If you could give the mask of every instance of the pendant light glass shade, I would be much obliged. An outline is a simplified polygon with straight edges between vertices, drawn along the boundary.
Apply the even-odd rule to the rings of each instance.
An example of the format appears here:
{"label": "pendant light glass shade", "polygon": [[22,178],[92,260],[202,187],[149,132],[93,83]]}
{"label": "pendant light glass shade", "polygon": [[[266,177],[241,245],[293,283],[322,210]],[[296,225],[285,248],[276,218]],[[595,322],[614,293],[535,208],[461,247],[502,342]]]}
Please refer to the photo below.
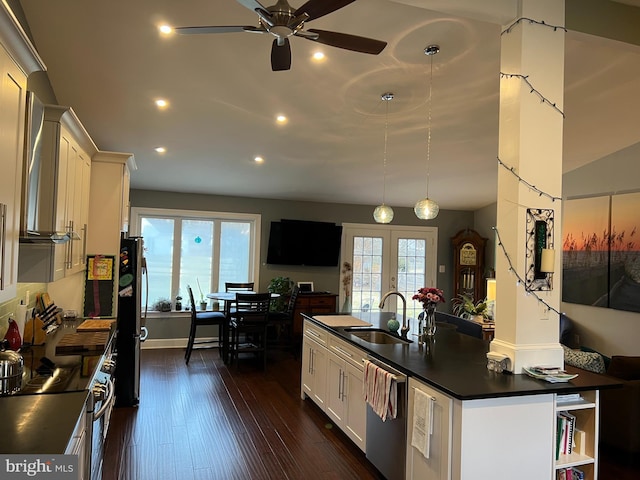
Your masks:
{"label": "pendant light glass shade", "polygon": [[417,217],[420,219],[428,220],[436,218],[439,212],[439,205],[434,201],[428,198],[424,198],[416,203],[414,207],[414,211]]}
{"label": "pendant light glass shade", "polygon": [[376,207],[373,213],[373,217],[377,223],[387,224],[391,222],[394,216],[394,212],[392,208],[387,205],[383,204]]}
{"label": "pendant light glass shade", "polygon": [[381,99],[386,102],[385,132],[384,141],[384,147],[383,166],[384,170],[383,183],[383,199],[382,204],[376,207],[373,213],[373,218],[377,223],[388,224],[393,220],[394,212],[392,208],[385,204],[386,186],[387,149],[388,129],[388,107],[389,103],[393,98],[393,93],[388,92],[381,95]]}
{"label": "pendant light glass shade", "polygon": [[428,220],[436,218],[439,212],[439,205],[433,200],[429,199],[429,169],[431,146],[431,120],[432,98],[433,68],[433,56],[441,51],[438,45],[430,45],[424,49],[424,54],[430,57],[430,77],[428,103],[428,128],[427,145],[426,168],[426,196],[415,204],[414,209],[415,214],[419,219]]}

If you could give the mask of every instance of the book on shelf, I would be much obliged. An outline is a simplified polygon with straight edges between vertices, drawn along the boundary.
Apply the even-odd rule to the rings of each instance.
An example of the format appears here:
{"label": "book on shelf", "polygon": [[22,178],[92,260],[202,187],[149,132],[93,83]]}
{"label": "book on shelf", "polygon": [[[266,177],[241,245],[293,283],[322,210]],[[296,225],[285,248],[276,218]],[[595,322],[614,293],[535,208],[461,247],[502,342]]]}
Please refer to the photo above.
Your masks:
{"label": "book on shelf", "polygon": [[574,438],[574,434],[576,419],[575,415],[568,412],[562,412],[560,413],[566,420],[565,424],[566,430],[564,441],[564,448],[562,453],[566,454],[570,454],[573,452]]}
{"label": "book on shelf", "polygon": [[580,393],[571,393],[569,394],[558,394],[556,395],[556,399],[557,403],[563,403],[576,402],[584,400]]}
{"label": "book on shelf", "polygon": [[586,455],[586,432],[582,430],[576,428],[574,431],[574,451],[578,454],[582,455]]}
{"label": "book on shelf", "polygon": [[573,467],[572,470],[572,479],[570,480],[584,480],[585,478],[585,476],[584,471],[576,467]]}
{"label": "book on shelf", "polygon": [[562,441],[564,428],[564,424],[565,420],[562,416],[558,414],[557,416],[556,433],[556,453],[555,457],[556,461],[558,460],[561,452]]}
{"label": "book on shelf", "polygon": [[563,468],[556,471],[556,480],[570,480],[572,479],[567,479],[566,472],[567,471]]}

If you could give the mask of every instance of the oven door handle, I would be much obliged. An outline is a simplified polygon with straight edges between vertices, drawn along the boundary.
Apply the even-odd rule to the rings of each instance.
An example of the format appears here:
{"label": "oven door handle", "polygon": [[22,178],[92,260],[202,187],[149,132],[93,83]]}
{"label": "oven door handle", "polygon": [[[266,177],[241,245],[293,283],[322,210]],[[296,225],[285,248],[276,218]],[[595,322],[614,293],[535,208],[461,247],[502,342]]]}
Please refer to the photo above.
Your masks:
{"label": "oven door handle", "polygon": [[103,401],[103,403],[100,409],[96,412],[94,412],[93,418],[94,422],[98,420],[103,416],[110,406],[110,404],[114,401],[115,397],[115,390],[114,385],[112,379],[108,379],[106,384],[108,393],[107,397]]}

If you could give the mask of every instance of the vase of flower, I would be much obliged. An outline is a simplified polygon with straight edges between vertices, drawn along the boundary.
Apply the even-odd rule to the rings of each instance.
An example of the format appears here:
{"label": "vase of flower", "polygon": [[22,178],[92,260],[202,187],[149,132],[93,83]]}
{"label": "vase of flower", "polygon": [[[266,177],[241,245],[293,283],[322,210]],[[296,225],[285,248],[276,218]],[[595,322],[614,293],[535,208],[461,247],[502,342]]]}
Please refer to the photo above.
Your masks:
{"label": "vase of flower", "polygon": [[351,313],[351,298],[352,276],[352,265],[348,262],[344,262],[342,272],[342,281],[344,292],[344,300],[341,312],[346,313]]}
{"label": "vase of flower", "polygon": [[431,337],[435,335],[436,329],[436,322],[435,315],[436,309],[435,305],[431,305],[425,306],[424,311],[424,333],[427,337]]}
{"label": "vase of flower", "polygon": [[417,294],[415,294],[411,299],[420,301],[423,305],[423,327],[422,329],[423,337],[429,338],[434,336],[436,331],[436,324],[435,313],[437,304],[444,301],[444,295],[442,290],[434,287],[425,287],[419,289]]}

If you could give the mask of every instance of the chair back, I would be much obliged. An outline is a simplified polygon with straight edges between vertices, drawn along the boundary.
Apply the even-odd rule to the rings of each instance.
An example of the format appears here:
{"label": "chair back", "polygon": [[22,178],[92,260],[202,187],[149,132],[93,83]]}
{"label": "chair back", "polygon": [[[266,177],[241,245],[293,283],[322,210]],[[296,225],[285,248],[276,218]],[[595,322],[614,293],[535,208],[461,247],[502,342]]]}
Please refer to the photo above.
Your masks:
{"label": "chair back", "polygon": [[189,284],[187,287],[190,303],[191,307],[192,317],[194,316],[194,312],[196,311],[196,307],[195,303],[192,289]]}
{"label": "chair back", "polygon": [[297,285],[295,285],[292,290],[287,307],[285,312],[287,316],[292,317],[295,309],[295,307],[300,290],[300,287]]}
{"label": "chair back", "polygon": [[253,291],[254,289],[254,282],[246,282],[242,283],[234,282],[225,282],[225,292],[232,292]]}
{"label": "chair back", "polygon": [[269,309],[271,298],[271,293],[236,293],[235,310],[232,314],[234,317],[246,323],[251,322],[251,323],[264,322],[268,321]]}

